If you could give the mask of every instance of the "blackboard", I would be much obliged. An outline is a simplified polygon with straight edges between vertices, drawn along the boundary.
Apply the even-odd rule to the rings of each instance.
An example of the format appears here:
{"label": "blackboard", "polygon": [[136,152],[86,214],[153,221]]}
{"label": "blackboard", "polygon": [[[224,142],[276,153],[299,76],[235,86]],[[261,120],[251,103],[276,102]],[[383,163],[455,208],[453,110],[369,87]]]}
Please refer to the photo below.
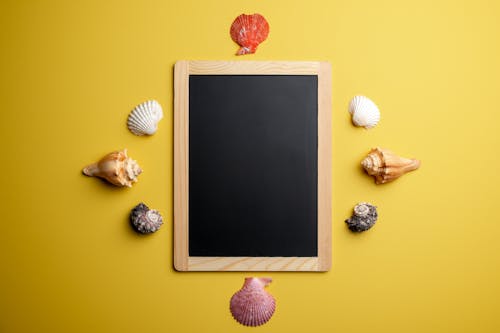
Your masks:
{"label": "blackboard", "polygon": [[[325,90],[330,80],[329,67],[326,63],[214,62],[201,62],[183,61],[176,64],[175,79],[174,132],[174,264],[177,270],[299,270],[322,271],[330,269],[331,241],[330,212],[330,196],[329,175],[320,175],[330,172],[329,110],[330,92]],[[321,125],[320,120],[329,122]]]}

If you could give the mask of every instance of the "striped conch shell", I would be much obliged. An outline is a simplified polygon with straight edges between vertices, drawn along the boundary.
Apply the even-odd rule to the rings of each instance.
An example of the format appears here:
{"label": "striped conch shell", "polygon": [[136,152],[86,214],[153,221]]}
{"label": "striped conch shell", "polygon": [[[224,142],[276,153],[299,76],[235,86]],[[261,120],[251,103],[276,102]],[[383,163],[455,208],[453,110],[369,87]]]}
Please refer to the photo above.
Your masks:
{"label": "striped conch shell", "polygon": [[275,298],[264,289],[272,280],[271,278],[263,278],[247,277],[242,288],[231,297],[230,304],[230,310],[234,318],[240,323],[246,326],[260,326],[267,322],[273,316],[276,306]]}
{"label": "striped conch shell", "polygon": [[415,159],[411,159],[400,157],[388,150],[376,147],[370,151],[367,157],[365,157],[361,163],[366,172],[370,175],[375,177],[376,184],[383,184],[394,180],[408,172],[418,169],[420,165],[420,161]]}
{"label": "striped conch shell", "polygon": [[127,156],[127,150],[125,149],[122,151],[116,151],[108,154],[96,163],[90,164],[83,169],[83,173],[88,176],[98,177],[106,180],[112,184],[118,186],[122,186],[131,187],[133,183],[137,181],[137,177],[142,171],[136,161]]}

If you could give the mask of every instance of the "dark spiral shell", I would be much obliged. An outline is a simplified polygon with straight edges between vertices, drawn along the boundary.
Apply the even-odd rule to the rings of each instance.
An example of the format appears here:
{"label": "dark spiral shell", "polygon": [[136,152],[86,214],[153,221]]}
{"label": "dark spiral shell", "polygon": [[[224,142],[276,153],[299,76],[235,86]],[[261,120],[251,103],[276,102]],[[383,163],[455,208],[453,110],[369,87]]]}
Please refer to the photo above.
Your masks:
{"label": "dark spiral shell", "polygon": [[135,230],[141,233],[145,234],[149,233],[153,233],[157,231],[163,223],[162,215],[156,210],[152,210],[147,207],[144,203],[140,203],[131,210],[130,217],[130,221]]}
{"label": "dark spiral shell", "polygon": [[351,231],[358,232],[362,232],[367,230],[371,228],[375,223],[378,217],[378,213],[377,212],[376,207],[368,203],[363,202],[358,204],[354,207],[354,214],[350,218],[345,221]]}

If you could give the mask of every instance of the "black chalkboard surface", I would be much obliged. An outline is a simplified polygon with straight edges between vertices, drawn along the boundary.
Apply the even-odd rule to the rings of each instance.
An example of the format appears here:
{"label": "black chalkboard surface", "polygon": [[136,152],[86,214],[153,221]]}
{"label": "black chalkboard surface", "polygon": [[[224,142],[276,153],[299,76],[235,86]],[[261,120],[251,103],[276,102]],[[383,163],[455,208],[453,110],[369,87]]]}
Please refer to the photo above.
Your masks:
{"label": "black chalkboard surface", "polygon": [[299,270],[320,271],[329,270],[331,258],[330,193],[330,110],[325,110],[330,105],[330,68],[323,63],[209,62],[191,62],[177,62],[175,75],[174,130],[174,263],[177,270]]}
{"label": "black chalkboard surface", "polygon": [[234,75],[191,75],[189,79],[189,248],[189,254],[193,256],[317,256],[317,76],[277,75],[254,75],[250,76]]}

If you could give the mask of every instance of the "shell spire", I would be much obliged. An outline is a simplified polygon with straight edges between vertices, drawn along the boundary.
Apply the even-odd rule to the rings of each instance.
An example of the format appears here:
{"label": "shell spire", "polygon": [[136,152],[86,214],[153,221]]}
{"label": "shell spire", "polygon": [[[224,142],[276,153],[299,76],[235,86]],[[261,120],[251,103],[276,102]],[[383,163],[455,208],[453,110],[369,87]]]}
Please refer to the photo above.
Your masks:
{"label": "shell spire", "polygon": [[98,161],[87,166],[81,171],[88,176],[98,177],[106,180],[112,184],[118,186],[122,186],[131,187],[134,182],[137,182],[137,176],[143,172],[136,161],[127,156],[127,149],[120,151],[116,151],[108,154]]}
{"label": "shell spire", "polygon": [[230,33],[232,40],[242,47],[237,51],[237,55],[251,54],[256,52],[257,46],[266,39],[269,33],[269,25],[265,18],[261,15],[256,13],[251,15],[242,14],[237,17],[233,22],[230,29]]}
{"label": "shell spire", "polygon": [[420,160],[404,158],[396,155],[389,150],[377,147],[371,150],[361,163],[366,172],[370,175],[375,177],[376,184],[383,184],[392,181],[409,172],[418,169],[421,163]]}
{"label": "shell spire", "polygon": [[246,326],[259,326],[265,324],[271,318],[275,311],[276,305],[275,298],[264,289],[273,280],[270,278],[263,278],[247,277],[242,288],[231,297],[230,304],[230,310],[235,320]]}

